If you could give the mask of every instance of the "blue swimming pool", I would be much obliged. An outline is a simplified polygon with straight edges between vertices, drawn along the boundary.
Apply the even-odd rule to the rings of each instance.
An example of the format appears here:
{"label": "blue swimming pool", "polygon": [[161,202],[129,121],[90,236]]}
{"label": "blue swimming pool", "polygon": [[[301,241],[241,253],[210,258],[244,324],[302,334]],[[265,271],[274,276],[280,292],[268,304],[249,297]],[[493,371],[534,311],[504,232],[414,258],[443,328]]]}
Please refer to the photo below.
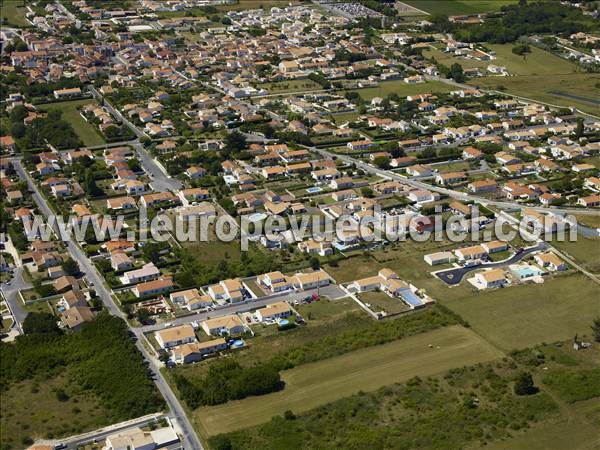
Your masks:
{"label": "blue swimming pool", "polygon": [[322,188],[320,187],[311,187],[306,189],[306,191],[309,193],[316,193],[321,192]]}
{"label": "blue swimming pool", "polygon": [[539,274],[539,271],[532,269],[534,268],[528,267],[524,267],[517,269],[517,271],[516,271],[520,278],[527,278],[535,276]]}
{"label": "blue swimming pool", "polygon": [[424,305],[422,304],[424,304],[420,298],[411,291],[409,289],[405,289],[400,292],[401,299],[402,298],[412,309],[417,308]]}
{"label": "blue swimming pool", "polygon": [[278,321],[278,325],[281,326],[285,326],[289,324],[289,321],[286,319],[281,319]]}

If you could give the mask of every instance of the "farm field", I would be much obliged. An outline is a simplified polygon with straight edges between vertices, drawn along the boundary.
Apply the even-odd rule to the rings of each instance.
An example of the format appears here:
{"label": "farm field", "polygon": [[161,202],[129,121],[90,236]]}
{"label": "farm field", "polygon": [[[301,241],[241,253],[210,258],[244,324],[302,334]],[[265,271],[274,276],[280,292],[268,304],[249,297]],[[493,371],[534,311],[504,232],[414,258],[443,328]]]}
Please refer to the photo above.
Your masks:
{"label": "farm field", "polygon": [[433,15],[437,14],[448,15],[457,15],[499,11],[503,6],[517,3],[517,0],[429,0],[402,0],[402,2]]}
{"label": "farm field", "polygon": [[459,63],[465,68],[480,68],[485,70],[490,64],[500,66],[505,66],[510,74],[519,76],[526,75],[539,75],[548,74],[552,75],[573,73],[577,71],[577,66],[561,58],[543,50],[532,46],[531,53],[525,57],[513,54],[514,44],[487,44],[486,46],[496,53],[496,59],[489,61],[478,61],[455,56],[438,49],[431,48],[423,52],[424,56],[431,57],[435,57],[437,61],[445,65],[449,66],[455,63]]}
{"label": "farm field", "polygon": [[[39,383],[33,380],[28,380],[14,385],[2,394],[1,410],[2,448],[25,448],[36,439],[46,439],[72,435],[91,430],[109,424],[109,414],[100,405],[99,401],[89,392],[85,392],[76,386],[70,385],[62,375]],[[56,393],[59,389],[65,390],[69,398],[63,402],[59,400]]]}
{"label": "farm field", "polygon": [[402,97],[403,96],[424,93],[436,93],[434,92],[444,93],[452,91],[453,87],[444,83],[436,81],[429,81],[424,83],[414,84],[408,84],[401,80],[396,80],[392,81],[387,81],[379,83],[379,86],[374,88],[366,88],[355,90],[364,100],[370,100],[375,97],[385,97],[393,93],[395,93]]}
{"label": "farm field", "polygon": [[104,144],[105,140],[100,134],[94,126],[85,121],[79,112],[78,108],[91,103],[96,103],[96,101],[91,99],[83,99],[79,100],[43,104],[39,108],[44,110],[57,109],[62,112],[62,118],[71,124],[79,137],[85,146],[95,146]]}
{"label": "farm field", "polygon": [[598,86],[600,86],[600,75],[591,73],[576,73],[559,75],[531,75],[515,77],[488,77],[472,79],[468,83],[475,86],[487,89],[496,89],[503,88],[506,93],[512,94],[558,106],[568,107],[573,106],[590,114],[598,114],[598,107],[600,100],[598,93]]}
{"label": "farm field", "polygon": [[0,17],[4,22],[5,18],[9,25],[16,26],[30,26],[29,22],[25,19],[25,4],[24,0],[4,0],[0,5]]}
{"label": "farm field", "polygon": [[502,289],[446,300],[441,298],[442,303],[463,317],[477,333],[483,336],[493,344],[507,351],[539,344],[543,342],[552,342],[572,338],[576,333],[583,334],[588,333],[593,318],[597,316],[600,310],[600,288],[581,274],[559,276],[548,280],[542,285],[529,284],[520,286],[512,286]]}
{"label": "farm field", "polygon": [[258,397],[253,397],[213,407],[200,408],[193,413],[193,420],[204,435],[213,435],[260,424],[287,410],[293,410],[296,414],[361,391],[372,391],[387,385],[408,380],[415,376],[427,376],[443,372],[452,368],[469,365],[501,358],[503,354],[468,329],[458,326],[451,326],[407,338],[377,347],[360,350],[318,362],[300,366],[282,373],[286,386],[283,391]]}

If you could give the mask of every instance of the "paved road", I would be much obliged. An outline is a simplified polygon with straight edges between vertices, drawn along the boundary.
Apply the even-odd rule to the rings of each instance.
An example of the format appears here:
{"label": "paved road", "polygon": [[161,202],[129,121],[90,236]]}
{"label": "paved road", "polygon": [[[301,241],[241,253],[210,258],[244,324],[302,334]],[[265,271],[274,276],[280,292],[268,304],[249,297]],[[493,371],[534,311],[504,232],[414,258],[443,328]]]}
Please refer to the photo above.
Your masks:
{"label": "paved road", "polygon": [[16,267],[14,270],[13,276],[9,283],[2,283],[0,289],[3,294],[15,320],[15,325],[20,332],[22,332],[21,325],[27,314],[19,297],[18,292],[24,289],[28,289],[32,287],[24,278],[23,275],[24,267]]}
{"label": "paved road", "polygon": [[167,323],[157,324],[145,326],[142,329],[144,333],[148,333],[160,330],[170,326],[175,326],[190,323],[194,321],[203,321],[209,318],[214,318],[227,315],[251,311],[281,301],[287,301],[289,302],[300,301],[309,295],[316,294],[329,297],[335,299],[346,296],[346,293],[333,284],[322,288],[298,292],[288,292],[254,299],[244,302],[226,305],[207,312],[200,312],[177,318]]}
{"label": "paved road", "polygon": [[549,246],[542,242],[534,247],[526,249],[522,252],[514,256],[508,260],[494,263],[490,263],[480,264],[468,267],[462,267],[435,273],[436,278],[437,277],[449,285],[455,285],[459,284],[465,275],[474,270],[491,268],[505,266],[516,263],[531,253],[544,250]]}
{"label": "paved road", "polygon": [[142,167],[152,180],[150,183],[151,188],[156,191],[179,191],[182,187],[182,183],[178,180],[169,176],[161,166],[150,154],[139,141],[132,144],[136,151]]}
{"label": "paved road", "polygon": [[597,215],[597,211],[572,208],[550,208],[526,205],[519,203],[504,201],[491,200],[461,192],[426,183],[402,176],[391,171],[380,169],[372,165],[347,155],[337,154],[322,148],[304,146],[309,150],[328,158],[334,158],[350,164],[354,164],[358,168],[372,174],[378,175],[384,178],[394,180],[418,189],[423,189],[443,194],[462,201],[473,201],[485,205],[489,205],[504,208],[520,209],[525,208],[529,208],[544,212],[569,213],[589,215]]}
{"label": "paved road", "polygon": [[[132,328],[128,323],[129,330],[136,336],[136,346],[149,363],[156,386],[164,397],[170,412],[170,417],[175,419],[181,430],[185,448],[202,450],[203,447],[186,415],[182,406],[169,385],[160,371],[160,365],[144,345],[145,339],[140,328]],[[80,269],[86,276],[105,306],[111,314],[126,320],[126,316],[116,304],[103,278],[89,259],[77,244],[68,239],[65,244],[70,255],[79,265]],[[43,215],[47,218],[53,213],[42,196],[35,182],[22,166],[20,160],[13,160],[13,164],[20,177],[26,181],[33,192],[32,196]]]}

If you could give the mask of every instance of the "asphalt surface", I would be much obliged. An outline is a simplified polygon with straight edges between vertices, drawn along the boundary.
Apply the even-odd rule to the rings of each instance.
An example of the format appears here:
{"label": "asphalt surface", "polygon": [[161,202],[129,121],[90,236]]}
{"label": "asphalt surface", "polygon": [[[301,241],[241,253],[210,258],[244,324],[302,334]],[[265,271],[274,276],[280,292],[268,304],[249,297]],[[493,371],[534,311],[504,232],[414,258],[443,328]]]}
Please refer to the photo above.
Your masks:
{"label": "asphalt surface", "polygon": [[166,323],[148,325],[141,328],[144,333],[149,333],[163,329],[170,326],[176,326],[189,323],[196,321],[200,322],[210,318],[214,318],[239,313],[251,311],[281,301],[285,301],[289,302],[300,301],[306,297],[315,294],[322,296],[326,296],[334,299],[342,297],[347,294],[334,285],[329,285],[318,289],[314,289],[300,292],[288,292],[261,297],[243,302],[228,305],[216,308],[210,311],[204,311],[180,317]]}
{"label": "asphalt surface", "polygon": [[[92,284],[97,294],[102,300],[104,305],[110,313],[125,320],[130,330],[136,337],[136,345],[149,364],[155,384],[165,399],[170,412],[169,416],[175,419],[180,428],[185,448],[202,450],[203,447],[186,415],[182,406],[161,372],[159,363],[143,344],[145,340],[141,329],[132,327],[127,323],[125,315],[115,303],[109,290],[106,286],[103,278],[78,245],[71,240],[67,240],[65,244],[70,255],[79,265],[80,269]],[[53,214],[34,181],[21,164],[20,160],[13,160],[13,164],[17,172],[22,179],[26,180],[32,193],[33,198],[42,213],[46,218]]]}
{"label": "asphalt surface", "polygon": [[537,246],[526,249],[522,252],[514,256],[508,260],[494,263],[485,263],[467,267],[463,267],[435,273],[435,276],[451,286],[459,284],[466,274],[474,270],[491,268],[505,266],[516,263],[531,253],[543,250],[549,247],[544,243],[539,243]]}

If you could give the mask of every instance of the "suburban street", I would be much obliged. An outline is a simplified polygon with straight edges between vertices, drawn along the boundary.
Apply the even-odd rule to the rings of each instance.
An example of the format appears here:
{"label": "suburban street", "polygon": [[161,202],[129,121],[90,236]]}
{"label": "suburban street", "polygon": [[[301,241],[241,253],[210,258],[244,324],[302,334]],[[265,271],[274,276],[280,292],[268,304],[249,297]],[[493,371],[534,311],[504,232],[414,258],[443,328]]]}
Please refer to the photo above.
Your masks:
{"label": "suburban street", "polygon": [[[165,399],[170,412],[169,416],[174,419],[182,435],[185,448],[196,449],[204,449],[184,411],[183,407],[167,382],[160,370],[160,365],[144,345],[145,339],[141,329],[132,327],[127,321],[125,315],[116,304],[109,289],[106,285],[104,279],[89,259],[74,240],[70,239],[64,242],[70,255],[79,265],[80,269],[85,275],[96,291],[97,294],[102,300],[109,313],[125,320],[130,330],[136,337],[136,346],[150,365],[154,381],[159,390]],[[13,166],[21,178],[26,180],[35,202],[46,219],[54,214],[47,204],[31,176],[23,167],[20,160],[12,159]]]}
{"label": "suburban street", "polygon": [[467,267],[456,268],[438,272],[435,273],[436,278],[437,277],[449,285],[456,285],[460,283],[466,274],[474,270],[478,270],[497,267],[502,267],[514,264],[530,254],[547,249],[548,245],[542,242],[536,245],[536,246],[526,249],[520,253],[513,256],[507,260],[503,261],[480,264]]}
{"label": "suburban street", "polygon": [[314,295],[323,295],[333,299],[337,299],[346,296],[344,292],[336,286],[332,285],[314,289],[299,292],[284,292],[263,297],[260,297],[246,301],[217,307],[210,311],[204,311],[180,317],[165,323],[145,326],[141,328],[144,333],[148,333],[156,331],[172,326],[180,325],[196,321],[202,321],[211,318],[251,311],[277,302],[284,301],[293,303],[295,301],[302,301],[305,297]]}
{"label": "suburban street", "polygon": [[597,211],[587,209],[569,208],[544,207],[525,205],[521,203],[505,201],[490,200],[484,198],[422,182],[399,175],[391,171],[378,168],[353,157],[334,153],[324,149],[315,147],[304,147],[312,151],[318,153],[325,157],[337,159],[349,164],[355,164],[357,168],[369,173],[380,176],[387,179],[398,181],[417,189],[422,189],[444,194],[461,201],[473,201],[485,205],[495,206],[500,208],[517,209],[530,208],[535,210],[544,212],[567,213],[572,213],[588,215],[598,215]]}

